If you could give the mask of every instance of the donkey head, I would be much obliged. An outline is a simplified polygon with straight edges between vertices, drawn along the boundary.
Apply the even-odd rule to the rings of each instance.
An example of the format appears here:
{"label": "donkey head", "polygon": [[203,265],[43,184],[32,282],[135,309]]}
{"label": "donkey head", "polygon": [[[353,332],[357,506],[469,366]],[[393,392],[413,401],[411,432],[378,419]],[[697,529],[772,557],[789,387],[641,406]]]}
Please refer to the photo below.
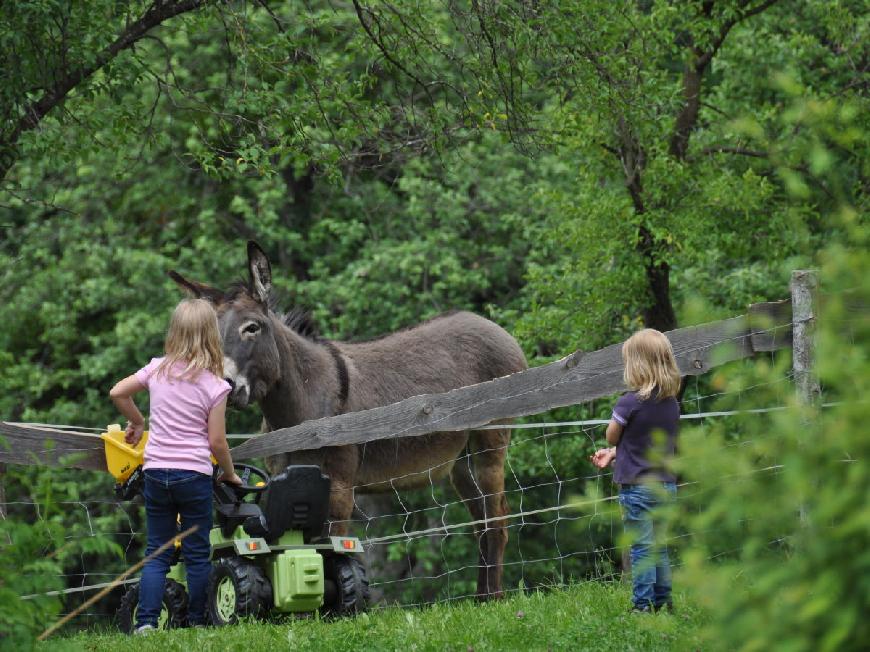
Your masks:
{"label": "donkey head", "polygon": [[275,325],[269,304],[272,285],[270,264],[265,253],[255,242],[249,240],[247,248],[250,278],[248,284],[238,283],[225,292],[186,279],[172,270],[168,275],[178,284],[196,297],[208,299],[216,308],[224,355],[224,376],[233,388],[229,398],[233,404],[242,407],[264,398],[280,379],[279,351],[276,340]]}

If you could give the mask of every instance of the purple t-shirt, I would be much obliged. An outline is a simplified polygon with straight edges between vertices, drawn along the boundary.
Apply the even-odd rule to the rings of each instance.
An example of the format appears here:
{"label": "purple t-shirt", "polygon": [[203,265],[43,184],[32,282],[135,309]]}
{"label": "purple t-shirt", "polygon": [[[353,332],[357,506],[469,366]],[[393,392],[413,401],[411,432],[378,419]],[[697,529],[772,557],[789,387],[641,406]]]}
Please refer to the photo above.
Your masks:
{"label": "purple t-shirt", "polygon": [[673,396],[658,401],[654,392],[647,400],[641,400],[635,392],[628,392],[618,400],[613,410],[612,418],[623,426],[623,432],[617,447],[617,453],[614,465],[614,482],[621,484],[639,484],[645,481],[649,475],[660,481],[675,482],[676,478],[663,468],[663,460],[674,457],[679,426],[680,409],[679,404]]}
{"label": "purple t-shirt", "polygon": [[[212,469],[208,439],[208,416],[213,407],[226,397],[231,388],[227,382],[206,370],[200,371],[192,381],[174,377],[172,373],[154,373],[165,358],[153,358],[148,365],[136,372],[135,377],[150,391],[149,435],[144,452],[144,469],[161,468],[190,470],[211,475]],[[181,373],[185,367],[178,362],[170,372]]]}

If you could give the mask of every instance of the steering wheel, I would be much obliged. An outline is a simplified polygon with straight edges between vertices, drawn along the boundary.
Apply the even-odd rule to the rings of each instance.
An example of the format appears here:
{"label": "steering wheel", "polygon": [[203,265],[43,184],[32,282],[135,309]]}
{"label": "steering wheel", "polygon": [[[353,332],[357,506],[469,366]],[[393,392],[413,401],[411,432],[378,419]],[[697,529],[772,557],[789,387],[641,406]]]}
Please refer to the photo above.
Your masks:
{"label": "steering wheel", "polygon": [[[266,472],[259,468],[251,465],[239,463],[234,463],[234,468],[242,481],[242,486],[235,485],[237,491],[248,493],[262,493],[267,489],[270,483],[270,477]],[[256,482],[250,483],[251,476],[254,476]],[[232,483],[224,483],[232,486]]]}
{"label": "steering wheel", "polygon": [[[270,481],[269,475],[261,469],[252,465],[238,463],[234,463],[234,469],[242,481],[241,485],[220,481],[219,467],[216,467],[214,482],[216,492],[223,503],[230,498],[230,492],[239,500],[248,494],[254,494],[255,502],[259,500],[260,495],[269,487]],[[252,475],[255,480],[252,482]]]}

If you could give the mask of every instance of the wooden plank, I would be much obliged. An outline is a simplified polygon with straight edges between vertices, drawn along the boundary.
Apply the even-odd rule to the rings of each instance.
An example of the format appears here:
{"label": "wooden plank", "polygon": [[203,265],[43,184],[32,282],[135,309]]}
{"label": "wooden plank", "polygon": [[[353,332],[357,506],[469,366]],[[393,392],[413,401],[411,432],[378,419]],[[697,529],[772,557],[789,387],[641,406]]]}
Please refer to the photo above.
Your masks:
{"label": "wooden plank", "polygon": [[792,301],[788,299],[783,301],[760,303],[751,305],[747,315],[750,327],[752,348],[756,352],[774,351],[792,346]]}
{"label": "wooden plank", "polygon": [[104,444],[98,435],[25,427],[0,421],[0,462],[16,464],[58,466],[107,471],[104,452]]}
{"label": "wooden plank", "polygon": [[[558,361],[501,378],[441,394],[415,396],[387,406],[315,420],[260,435],[233,448],[233,459],[241,460],[292,451],[367,442],[380,439],[421,435],[433,432],[465,430],[501,419],[536,414],[557,407],[569,406],[613,394],[623,389],[621,343],[588,353],[578,351]],[[680,329],[666,333],[672,343],[682,375],[701,375],[716,366],[753,355],[752,332],[746,315],[714,323]],[[771,340],[763,342],[765,346],[786,346],[785,342]]]}

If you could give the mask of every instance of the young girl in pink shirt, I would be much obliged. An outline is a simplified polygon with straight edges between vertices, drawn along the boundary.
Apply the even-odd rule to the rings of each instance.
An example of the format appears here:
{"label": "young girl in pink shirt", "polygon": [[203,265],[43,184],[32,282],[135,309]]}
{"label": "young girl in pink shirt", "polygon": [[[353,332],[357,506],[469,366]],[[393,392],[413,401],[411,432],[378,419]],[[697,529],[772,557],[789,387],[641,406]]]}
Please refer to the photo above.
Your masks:
{"label": "young girl in pink shirt", "polygon": [[[121,413],[127,418],[126,441],[134,446],[142,438],[144,419],[131,397],[146,388],[150,395],[150,430],[144,453],[144,489],[147,529],[147,551],[149,555],[176,535],[179,514],[183,531],[197,525],[197,530],[182,541],[189,595],[189,625],[203,624],[205,620],[206,587],[211,566],[209,535],[212,525],[212,466],[209,455],[214,455],[223,472],[222,481],[241,484],[235,472],[226,438],[225,425],[226,398],[231,386],[223,379],[223,359],[216,314],[210,303],[200,298],[180,302],[172,315],[165,341],[165,357],[151,359],[151,363],[112,387],[110,396]],[[173,555],[172,548],[145,563],[140,582],[136,632],[143,633],[156,628],[162,602],[166,577]]]}

